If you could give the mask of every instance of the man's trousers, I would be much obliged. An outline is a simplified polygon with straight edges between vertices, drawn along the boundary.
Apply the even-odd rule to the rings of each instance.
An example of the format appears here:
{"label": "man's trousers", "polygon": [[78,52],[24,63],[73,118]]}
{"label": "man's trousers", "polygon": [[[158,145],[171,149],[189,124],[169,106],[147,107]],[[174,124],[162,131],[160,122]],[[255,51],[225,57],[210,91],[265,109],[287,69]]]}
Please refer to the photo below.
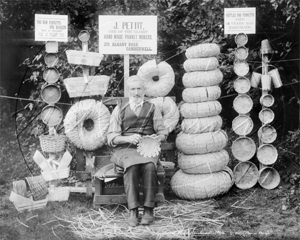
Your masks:
{"label": "man's trousers", "polygon": [[154,163],[150,162],[145,164],[139,164],[133,165],[127,168],[123,176],[125,192],[127,197],[128,209],[132,209],[136,208],[140,206],[139,199],[139,185],[140,179],[142,179],[143,191],[143,195],[144,201],[143,206],[151,208],[155,208],[155,203],[154,201],[157,190],[157,170]]}

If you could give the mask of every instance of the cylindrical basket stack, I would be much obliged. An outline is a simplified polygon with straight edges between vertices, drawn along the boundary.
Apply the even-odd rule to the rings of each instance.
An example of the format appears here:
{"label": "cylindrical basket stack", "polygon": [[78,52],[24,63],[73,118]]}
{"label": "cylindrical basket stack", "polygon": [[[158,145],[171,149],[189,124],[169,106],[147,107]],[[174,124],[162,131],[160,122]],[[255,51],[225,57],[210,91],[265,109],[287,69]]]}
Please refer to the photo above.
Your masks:
{"label": "cylindrical basket stack", "polygon": [[235,41],[237,45],[235,51],[234,72],[236,73],[237,77],[234,82],[234,88],[238,95],[233,102],[233,106],[238,115],[232,122],[232,129],[239,137],[232,143],[232,155],[240,162],[234,167],[235,185],[241,189],[247,189],[252,187],[258,182],[258,169],[255,164],[250,161],[256,152],[256,146],[254,141],[246,136],[253,130],[253,122],[249,115],[249,113],[253,106],[253,101],[247,93],[251,87],[251,82],[247,77],[249,70],[248,64],[246,61],[248,54],[248,50],[245,46],[248,39],[247,34],[242,33],[235,35]]}
{"label": "cylindrical basket stack", "polygon": [[228,140],[227,134],[221,129],[222,123],[222,118],[218,115],[221,111],[221,104],[216,100],[221,96],[221,91],[218,85],[223,80],[223,73],[218,69],[219,63],[216,57],[221,52],[218,44],[206,43],[190,47],[186,51],[186,55],[187,59],[183,65],[186,72],[183,77],[183,84],[185,88],[182,94],[184,102],[180,109],[180,113],[184,118],[181,125],[183,131],[176,137],[176,145],[179,152],[178,163],[180,170],[175,173],[171,181],[171,186],[174,193],[182,198],[192,200],[210,198],[227,192],[233,184],[233,173],[227,166],[229,159],[227,151],[223,149],[227,144]]}

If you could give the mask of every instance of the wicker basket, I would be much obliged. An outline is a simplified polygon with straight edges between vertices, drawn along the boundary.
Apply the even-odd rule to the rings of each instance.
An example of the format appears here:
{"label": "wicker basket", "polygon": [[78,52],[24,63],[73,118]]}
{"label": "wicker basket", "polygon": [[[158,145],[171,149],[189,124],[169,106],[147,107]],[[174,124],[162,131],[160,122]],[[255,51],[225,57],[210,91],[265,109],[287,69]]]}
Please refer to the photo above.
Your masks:
{"label": "wicker basket", "polygon": [[67,201],[69,197],[70,193],[70,188],[68,187],[57,187],[53,189],[50,188],[48,189],[49,193],[47,196],[48,201]]}
{"label": "wicker basket", "polygon": [[43,152],[54,153],[61,152],[65,150],[66,138],[66,136],[64,135],[40,135],[39,140],[40,140],[40,144],[43,151]]}
{"label": "wicker basket", "polygon": [[47,184],[44,179],[42,175],[38,175],[40,176],[27,177],[25,178],[28,184],[34,200],[36,201],[39,200],[45,199],[47,194],[48,194]]}
{"label": "wicker basket", "polygon": [[256,166],[256,165],[249,161],[244,161],[246,162],[241,162],[236,165],[233,170],[235,178],[235,184],[238,188],[243,189],[247,189],[252,187],[257,183],[258,179],[258,170]]}
{"label": "wicker basket", "polygon": [[173,176],[171,180],[171,187],[174,193],[181,198],[191,200],[205,199],[210,198],[226,193],[232,186],[234,182],[233,172],[227,167],[223,171],[207,174],[186,174],[181,170],[177,171]]}
{"label": "wicker basket", "polygon": [[37,209],[39,209],[47,206],[48,199],[39,200],[37,201],[33,201],[33,199],[27,198],[17,194],[16,193],[12,191],[10,195],[9,199],[14,205],[17,210],[17,211],[21,212],[27,210],[31,211]]}

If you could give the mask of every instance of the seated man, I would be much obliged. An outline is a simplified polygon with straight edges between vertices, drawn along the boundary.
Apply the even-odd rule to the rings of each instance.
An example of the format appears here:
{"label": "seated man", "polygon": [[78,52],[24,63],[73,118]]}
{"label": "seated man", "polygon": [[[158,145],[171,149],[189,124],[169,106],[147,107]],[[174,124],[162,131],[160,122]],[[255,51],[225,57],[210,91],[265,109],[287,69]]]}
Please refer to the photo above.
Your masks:
{"label": "seated man", "polygon": [[144,213],[142,217],[141,224],[148,225],[153,221],[153,209],[155,205],[154,199],[157,191],[157,170],[158,156],[154,157],[144,157],[137,152],[137,145],[144,135],[152,135],[156,140],[160,142],[165,140],[168,133],[167,129],[163,126],[162,116],[159,109],[155,108],[155,105],[144,100],[144,85],[142,79],[136,75],[130,77],[127,82],[127,87],[129,95],[129,102],[122,103],[115,107],[114,111],[112,112],[110,125],[108,133],[108,145],[115,147],[111,161],[120,167],[124,169],[124,185],[130,216],[127,223],[131,226],[138,226],[139,190],[139,179],[142,178],[143,183],[144,209]]}

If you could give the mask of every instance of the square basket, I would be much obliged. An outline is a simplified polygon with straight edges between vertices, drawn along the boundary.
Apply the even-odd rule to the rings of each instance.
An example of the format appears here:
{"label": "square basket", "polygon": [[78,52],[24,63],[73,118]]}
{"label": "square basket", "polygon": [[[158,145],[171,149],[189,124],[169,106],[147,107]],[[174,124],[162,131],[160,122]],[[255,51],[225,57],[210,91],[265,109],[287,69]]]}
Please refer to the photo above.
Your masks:
{"label": "square basket", "polygon": [[20,195],[12,191],[10,195],[9,199],[14,205],[18,212],[21,212],[27,210],[31,211],[37,209],[43,208],[46,207],[48,200],[47,198],[42,200],[35,201],[31,198],[27,198]]}
{"label": "square basket", "polygon": [[46,198],[49,200],[47,201],[67,201],[69,198],[70,192],[70,188],[68,187],[57,187],[53,188],[50,188],[48,189],[49,193]]}
{"label": "square basket", "polygon": [[103,55],[99,53],[93,52],[87,52],[72,50],[66,50],[66,53],[68,61],[71,64],[83,65],[90,66],[99,66],[102,59],[103,59]]}
{"label": "square basket", "polygon": [[91,96],[99,95],[103,95],[105,94],[107,90],[110,77],[105,75],[100,75],[98,76],[88,76],[88,83],[85,83],[83,77],[79,77],[69,78],[65,79],[64,82],[65,86],[70,98],[80,97]]}

